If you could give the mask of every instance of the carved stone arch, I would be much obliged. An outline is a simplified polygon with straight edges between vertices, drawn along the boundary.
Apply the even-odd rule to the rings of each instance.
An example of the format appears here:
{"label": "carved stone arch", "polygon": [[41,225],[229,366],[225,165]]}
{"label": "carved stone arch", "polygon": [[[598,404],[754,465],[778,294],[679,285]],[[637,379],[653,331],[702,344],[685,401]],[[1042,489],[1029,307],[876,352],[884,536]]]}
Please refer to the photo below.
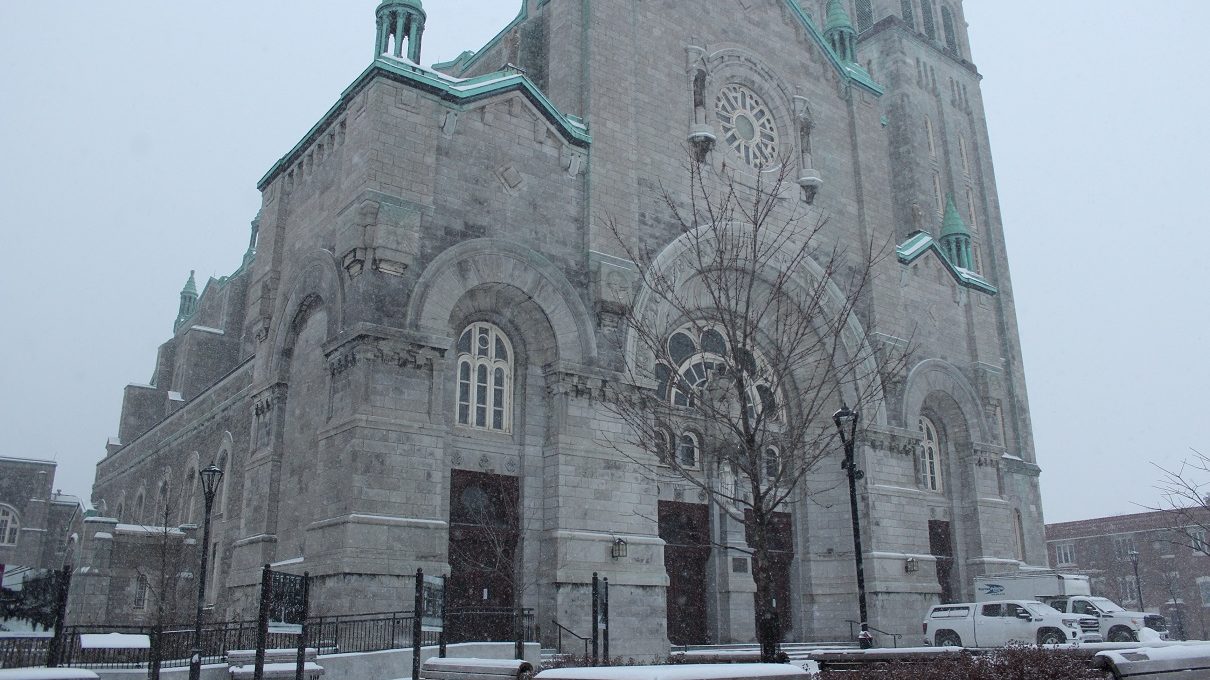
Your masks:
{"label": "carved stone arch", "polygon": [[559,360],[580,364],[593,364],[598,356],[592,317],[577,291],[558,268],[542,255],[521,245],[500,239],[481,238],[462,242],[443,251],[422,272],[409,302],[405,322],[410,328],[434,335],[447,335],[452,311],[468,292],[486,286],[506,285],[517,289],[541,308],[553,330]]}
{"label": "carved stone arch", "polygon": [[[985,421],[976,390],[955,366],[943,360],[934,358],[922,361],[912,368],[907,377],[903,405],[903,422],[913,427],[930,397],[939,393],[947,396],[960,411],[973,443],[990,441],[988,425]],[[954,423],[947,424],[937,423],[943,427],[954,427]]]}
{"label": "carved stone arch", "polygon": [[[860,404],[859,395],[864,395],[866,423],[884,426],[887,422],[885,399],[880,383],[876,354],[869,344],[866,330],[854,313],[848,313],[840,335],[839,361],[842,366],[855,361],[858,386],[842,385],[840,394],[848,404]],[[732,229],[745,229],[745,225],[733,223],[718,231],[708,226],[699,227],[674,239],[652,260],[650,277],[662,277],[680,290],[690,287],[698,274],[694,264],[694,249],[709,247],[712,240]],[[831,325],[844,314],[846,296],[818,262],[808,256],[797,262],[785,285],[807,290],[823,281],[824,293],[821,303],[823,318],[816,322],[819,327]],[[647,328],[673,328],[673,324],[679,321],[679,312],[664,304],[648,289],[640,288],[635,297],[634,314]],[[632,329],[628,329],[624,347],[627,374],[651,377],[652,359],[640,346],[638,334]],[[767,264],[774,266],[778,264],[774,255]],[[704,299],[702,309],[707,308]]]}
{"label": "carved stone arch", "polygon": [[127,509],[126,506],[126,491],[122,490],[118,495],[116,503],[110,516],[116,519],[120,522],[122,521],[121,515],[125,514]]}
{"label": "carved stone arch", "polygon": [[299,331],[309,315],[321,306],[328,310],[326,337],[331,338],[339,332],[343,320],[344,285],[336,258],[330,251],[320,250],[303,259],[299,264],[297,275],[278,307],[276,315],[276,328],[273,335],[273,357],[272,374],[276,380],[284,381],[289,367],[288,357]]}

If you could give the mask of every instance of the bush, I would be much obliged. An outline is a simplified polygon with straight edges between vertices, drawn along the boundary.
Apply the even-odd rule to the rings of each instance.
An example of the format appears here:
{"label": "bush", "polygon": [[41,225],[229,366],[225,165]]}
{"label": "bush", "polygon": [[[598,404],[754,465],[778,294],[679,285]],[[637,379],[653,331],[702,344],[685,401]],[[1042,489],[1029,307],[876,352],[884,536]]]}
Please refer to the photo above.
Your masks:
{"label": "bush", "polygon": [[1110,677],[1108,673],[1090,668],[1088,660],[1084,657],[1069,651],[1021,645],[1007,647],[979,656],[964,652],[957,656],[915,663],[896,662],[874,665],[855,671],[826,671],[820,674],[820,680],[1099,680]]}

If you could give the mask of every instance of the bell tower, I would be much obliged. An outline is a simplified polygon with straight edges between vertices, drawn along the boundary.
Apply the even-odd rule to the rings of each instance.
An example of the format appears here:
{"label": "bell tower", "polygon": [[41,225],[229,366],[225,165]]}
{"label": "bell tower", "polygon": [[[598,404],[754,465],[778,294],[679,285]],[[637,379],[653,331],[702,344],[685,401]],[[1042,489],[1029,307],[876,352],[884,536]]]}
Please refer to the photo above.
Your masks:
{"label": "bell tower", "polygon": [[406,39],[407,44],[406,58],[418,65],[421,57],[421,43],[426,17],[421,0],[383,0],[376,11],[377,36],[376,40],[375,57],[388,53],[398,58],[404,57],[403,46]]}

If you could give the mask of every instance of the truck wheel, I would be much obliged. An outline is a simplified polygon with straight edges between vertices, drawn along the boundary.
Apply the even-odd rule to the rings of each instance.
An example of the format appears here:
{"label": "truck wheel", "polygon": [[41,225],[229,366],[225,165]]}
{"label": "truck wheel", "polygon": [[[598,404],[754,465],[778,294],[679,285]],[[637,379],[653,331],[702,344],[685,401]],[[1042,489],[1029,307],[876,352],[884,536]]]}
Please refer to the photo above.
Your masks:
{"label": "truck wheel", "polygon": [[1138,641],[1135,632],[1124,626],[1118,626],[1110,629],[1108,636],[1108,641],[1113,642],[1133,642]]}
{"label": "truck wheel", "polygon": [[1052,628],[1044,628],[1038,632],[1038,645],[1058,645],[1066,642],[1066,638],[1062,631]]}
{"label": "truck wheel", "polygon": [[952,646],[961,647],[962,645],[961,640],[958,634],[952,631],[940,631],[936,634],[935,641],[935,646],[942,647]]}

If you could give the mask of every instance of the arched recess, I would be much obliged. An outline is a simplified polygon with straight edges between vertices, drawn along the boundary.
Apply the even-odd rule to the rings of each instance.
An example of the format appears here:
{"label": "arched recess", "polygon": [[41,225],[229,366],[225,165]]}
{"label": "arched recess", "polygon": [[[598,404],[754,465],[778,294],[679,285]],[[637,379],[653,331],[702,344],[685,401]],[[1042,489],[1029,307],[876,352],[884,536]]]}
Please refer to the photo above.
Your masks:
{"label": "arched recess", "polygon": [[[848,313],[842,326],[837,353],[837,366],[852,366],[853,381],[842,380],[841,395],[848,404],[864,403],[863,421],[873,425],[884,425],[888,422],[875,352],[869,344],[867,331],[854,313]],[[742,224],[732,223],[719,230],[705,225],[682,235],[667,245],[651,262],[652,276],[662,277],[679,290],[692,292],[699,274],[694,263],[703,249],[711,248],[713,241],[731,230],[749,228]],[[821,305],[823,319],[816,321],[820,333],[832,334],[823,329],[845,316],[846,296],[817,261],[809,257],[797,258],[794,244],[789,244],[786,260],[794,259],[796,265],[781,285],[808,298],[817,290],[821,281],[823,286]],[[667,328],[670,332],[682,320],[675,317],[679,312],[662,303],[650,289],[640,289],[635,297],[634,314],[649,328]],[[653,357],[645,356],[635,329],[627,331],[625,343],[626,372],[630,375],[652,377]],[[780,250],[786,246],[762,240],[761,249]],[[773,254],[763,264],[776,267],[780,258]],[[765,272],[764,279],[769,280],[783,270]],[[702,309],[708,308],[708,301],[703,296]]]}
{"label": "arched recess", "polygon": [[275,380],[285,382],[288,374],[289,356],[301,325],[307,318],[310,312],[320,306],[324,307],[327,313],[327,338],[334,337],[342,325],[343,317],[344,288],[335,256],[329,251],[324,250],[312,254],[301,261],[297,276],[279,305],[276,314],[276,327],[273,337],[273,354],[272,375]]}
{"label": "arched recess", "polygon": [[223,472],[214,500],[212,511],[215,516],[224,516],[227,509],[228,492],[230,481],[233,476],[232,466],[233,462],[232,454],[234,446],[233,435],[228,431],[224,431],[218,450],[212,462]]}
{"label": "arched recess", "polygon": [[500,239],[482,238],[462,242],[445,250],[426,267],[416,284],[406,312],[406,323],[409,328],[444,337],[451,333],[450,326],[456,308],[472,291],[509,288],[521,294],[521,299],[535,303],[542,311],[554,332],[554,342],[559,360],[583,365],[595,363],[597,350],[592,317],[576,290],[557,267],[542,255],[521,245]]}
{"label": "arched recess", "polygon": [[[984,418],[976,390],[954,365],[940,359],[927,359],[915,365],[908,374],[903,405],[902,421],[912,427],[932,395],[939,393],[946,395],[961,414],[961,419],[969,430],[972,442],[990,442],[988,426]],[[955,426],[952,417],[947,418],[942,413],[942,420],[952,421],[936,423],[947,429]]]}
{"label": "arched recess", "polygon": [[194,450],[188,457],[185,467],[184,480],[180,487],[182,491],[182,511],[180,517],[181,523],[199,524],[201,515],[199,510],[200,504],[200,454]]}

